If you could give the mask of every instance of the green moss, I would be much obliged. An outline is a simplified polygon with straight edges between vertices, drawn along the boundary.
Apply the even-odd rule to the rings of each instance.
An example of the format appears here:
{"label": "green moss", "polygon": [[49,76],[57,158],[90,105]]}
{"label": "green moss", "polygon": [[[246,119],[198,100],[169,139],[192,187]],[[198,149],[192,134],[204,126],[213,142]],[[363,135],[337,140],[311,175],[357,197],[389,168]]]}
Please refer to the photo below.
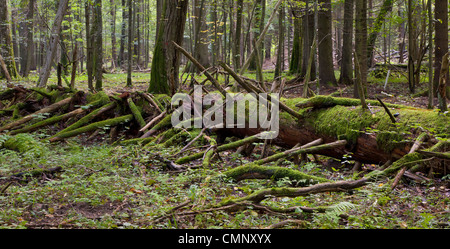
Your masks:
{"label": "green moss", "polygon": [[130,109],[133,114],[134,117],[140,126],[141,128],[145,126],[146,124],[146,123],[143,118],[139,109],[135,104],[131,98],[128,98],[128,102],[129,106]]}
{"label": "green moss", "polygon": [[43,143],[35,139],[32,135],[28,134],[24,133],[26,134],[20,134],[11,137],[4,142],[2,146],[7,149],[16,151],[22,153],[26,153],[31,156],[34,157],[38,157],[42,156],[46,149]]}
{"label": "green moss", "polygon": [[107,94],[103,91],[100,91],[94,94],[88,94],[86,97],[87,103],[89,103],[88,105],[96,106],[99,105],[104,105],[110,102],[110,100]]}
{"label": "green moss", "polygon": [[289,178],[290,180],[297,181],[302,185],[306,185],[314,183],[330,182],[325,178],[318,177],[306,174],[299,171],[287,168],[274,166],[264,166],[258,165],[254,163],[250,163],[227,171],[223,173],[227,177],[237,180],[241,178],[246,175],[250,175],[257,178],[269,178],[274,180],[278,180],[284,178]]}
{"label": "green moss", "polygon": [[130,115],[127,115],[98,122],[87,125],[74,130],[68,131],[60,134],[55,137],[60,138],[66,138],[75,136],[79,134],[91,131],[109,126],[111,127],[114,126],[119,125],[117,124],[128,122],[133,119],[133,114],[128,114]]}
{"label": "green moss", "polygon": [[349,109],[349,107],[341,106],[335,106],[330,108],[319,110],[308,116],[305,121],[309,126],[313,127],[318,134],[322,134],[337,138],[338,139],[344,139],[350,142],[355,143],[361,132],[362,132],[368,127],[376,123],[380,119],[379,115],[372,116],[369,112],[365,111],[360,107]]}

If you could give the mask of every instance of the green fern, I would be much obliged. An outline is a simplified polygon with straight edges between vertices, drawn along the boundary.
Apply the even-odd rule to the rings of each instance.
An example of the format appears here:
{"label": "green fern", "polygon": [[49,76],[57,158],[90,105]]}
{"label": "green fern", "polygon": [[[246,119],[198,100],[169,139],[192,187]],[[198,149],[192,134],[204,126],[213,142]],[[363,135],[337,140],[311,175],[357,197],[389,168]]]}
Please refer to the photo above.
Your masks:
{"label": "green fern", "polygon": [[348,211],[356,208],[358,206],[349,202],[341,202],[334,205],[330,206],[327,210],[325,214],[326,215],[330,217],[334,217],[338,216],[343,213],[348,212]]}

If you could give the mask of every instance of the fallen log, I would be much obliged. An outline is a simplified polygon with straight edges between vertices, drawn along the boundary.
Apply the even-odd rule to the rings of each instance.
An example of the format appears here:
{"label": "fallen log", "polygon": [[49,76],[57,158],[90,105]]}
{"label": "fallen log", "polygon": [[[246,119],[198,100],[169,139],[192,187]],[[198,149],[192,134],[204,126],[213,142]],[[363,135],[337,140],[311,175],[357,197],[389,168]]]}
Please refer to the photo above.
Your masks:
{"label": "fallen log", "polygon": [[48,140],[51,142],[60,141],[60,140],[78,135],[87,132],[92,131],[108,126],[115,126],[121,123],[124,123],[129,121],[133,119],[134,118],[133,114],[130,114],[119,117],[105,120],[87,125],[74,130],[59,134],[58,136],[53,137]]}
{"label": "fallen log", "polygon": [[247,201],[252,202],[257,204],[265,199],[275,197],[295,197],[321,193],[328,192],[341,192],[350,190],[361,187],[367,184],[368,180],[369,179],[363,178],[362,179],[353,181],[348,181],[330,182],[322,183],[314,185],[308,187],[296,188],[288,188],[284,187],[276,188],[271,188],[258,190],[251,194],[241,198],[231,199],[227,199],[221,202],[218,206],[226,206]]}
{"label": "fallen log", "polygon": [[10,123],[1,127],[0,128],[0,132],[7,130],[14,129],[12,128],[17,128],[21,125],[33,119],[36,115],[44,113],[51,113],[70,103],[75,96],[72,96],[53,104],[34,113],[28,115],[16,121]]}
{"label": "fallen log", "polygon": [[[297,144],[306,144],[322,137],[324,143],[330,143],[337,140],[346,140],[348,145],[331,149],[321,150],[318,154],[340,159],[344,155],[351,153],[352,159],[362,163],[383,164],[390,160],[396,161],[407,154],[414,142],[417,133],[422,133],[422,129],[426,129],[430,137],[436,136],[444,138],[449,137],[450,125],[450,118],[435,111],[408,107],[399,105],[385,104],[389,108],[394,109],[397,115],[395,125],[377,101],[367,101],[371,106],[372,113],[362,110],[359,99],[337,98],[322,96],[308,99],[297,98],[293,99],[280,99],[290,108],[302,115],[302,119],[297,119],[286,113],[280,111],[279,131],[278,136],[273,140],[273,144],[286,148],[291,148]],[[260,128],[246,128],[227,128],[223,132],[229,136],[245,137],[254,135],[265,130]]]}

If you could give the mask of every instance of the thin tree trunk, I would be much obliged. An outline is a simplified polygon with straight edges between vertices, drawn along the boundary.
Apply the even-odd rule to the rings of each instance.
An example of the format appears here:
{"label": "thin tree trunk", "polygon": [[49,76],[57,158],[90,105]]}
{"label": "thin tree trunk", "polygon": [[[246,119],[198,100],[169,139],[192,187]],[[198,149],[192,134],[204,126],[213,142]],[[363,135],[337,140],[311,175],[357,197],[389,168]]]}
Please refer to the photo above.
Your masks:
{"label": "thin tree trunk", "polygon": [[126,86],[128,87],[132,87],[132,59],[133,51],[132,53],[133,35],[133,25],[132,18],[133,14],[132,7],[132,0],[128,0],[128,47],[127,56],[128,54],[127,65],[127,82]]}
{"label": "thin tree trunk", "polygon": [[238,0],[237,3],[236,24],[235,32],[236,32],[234,41],[233,52],[233,60],[234,70],[236,71],[240,68],[241,56],[241,41],[242,21],[242,14],[244,6],[243,5],[243,0]]}
{"label": "thin tree trunk", "polygon": [[[367,0],[356,0],[355,3],[355,63],[355,67],[356,81],[354,85],[354,97],[357,98],[362,97],[359,93],[360,91],[364,93],[366,92],[367,72]],[[359,89],[361,85],[363,89]]]}
{"label": "thin tree trunk", "polygon": [[38,87],[45,87],[47,83],[48,79],[50,75],[52,63],[54,58],[56,54],[57,47],[59,46],[59,35],[61,31],[61,27],[62,21],[67,9],[69,0],[60,0],[58,10],[56,14],[48,44],[50,49],[47,52],[44,66],[43,66],[38,82]]}
{"label": "thin tree trunk", "polygon": [[345,0],[344,5],[344,24],[342,50],[341,68],[341,72],[339,82],[340,84],[351,85],[353,82],[352,54],[353,29],[354,2],[354,0]]}
{"label": "thin tree trunk", "polygon": [[[0,47],[0,52],[2,55],[4,61],[8,70],[10,77],[14,78],[17,76],[17,72],[14,53],[13,46],[12,35],[10,25],[9,13],[8,11],[7,0],[0,0],[0,42],[3,46]],[[0,71],[0,76],[4,75]]]}
{"label": "thin tree trunk", "polygon": [[[433,78],[434,86],[433,88],[435,97],[437,95],[441,70],[443,57],[448,51],[449,40],[448,39],[448,0],[436,0],[435,7],[435,20],[439,21],[435,21],[435,48],[434,52],[435,56],[434,69],[434,80]],[[446,78],[449,79],[448,71]],[[448,84],[447,87],[450,87]]]}

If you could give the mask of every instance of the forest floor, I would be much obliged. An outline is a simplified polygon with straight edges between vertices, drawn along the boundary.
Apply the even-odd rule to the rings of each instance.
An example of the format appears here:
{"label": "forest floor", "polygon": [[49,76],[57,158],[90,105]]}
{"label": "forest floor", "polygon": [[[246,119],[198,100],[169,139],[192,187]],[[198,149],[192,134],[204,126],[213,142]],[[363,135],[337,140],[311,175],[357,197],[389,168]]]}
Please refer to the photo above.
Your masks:
{"label": "forest floor", "polygon": [[[149,149],[137,145],[121,146],[110,146],[107,130],[90,139],[88,135],[81,135],[56,144],[45,143],[38,140],[49,136],[52,131],[51,127],[46,130],[40,130],[29,135],[41,144],[38,151],[31,151],[24,153],[4,149],[0,150],[0,228],[220,228],[351,228],[355,229],[368,228],[422,228],[429,229],[450,227],[450,175],[438,177],[426,182],[403,181],[392,191],[388,178],[348,192],[338,193],[330,192],[292,198],[268,198],[260,204],[273,209],[263,210],[256,205],[237,210],[214,209],[209,207],[226,198],[244,196],[263,188],[296,186],[295,182],[286,179],[278,180],[244,180],[237,183],[225,180],[219,176],[226,170],[260,158],[263,143],[257,143],[251,156],[243,156],[230,151],[220,153],[221,160],[215,160],[210,168],[191,168],[178,172],[168,171],[163,158],[178,152],[183,145],[178,145],[165,148]],[[332,161],[322,155],[300,166],[287,159],[277,163],[285,167],[332,180],[350,180],[354,176],[350,170],[352,161],[350,155],[340,161]],[[369,77],[368,97],[382,96],[384,101],[425,108],[427,104],[427,97],[411,97],[404,79],[396,75],[384,90],[384,78]],[[148,88],[149,73],[134,73],[134,88],[124,88],[126,74],[106,74],[104,81],[105,92],[144,91]],[[63,171],[46,173],[36,176],[24,174],[22,180],[10,183],[8,176],[33,169],[62,167]],[[320,94],[336,94],[343,97],[352,95],[352,87],[341,86],[320,88]],[[305,207],[315,208],[324,206],[331,207],[325,212],[310,213],[303,211]],[[299,96],[299,87],[285,92],[285,97]],[[81,76],[77,82],[77,88],[84,89],[87,81]],[[285,213],[276,210],[296,206],[295,212]],[[370,171],[374,165],[363,165],[363,171]],[[201,160],[193,161],[191,165],[201,164]],[[272,147],[270,153],[275,153],[279,148]],[[270,81],[271,73],[266,73],[265,77]],[[16,82],[21,84],[31,86],[29,82]],[[194,153],[202,148],[193,148]],[[248,73],[247,78],[256,76]]]}

